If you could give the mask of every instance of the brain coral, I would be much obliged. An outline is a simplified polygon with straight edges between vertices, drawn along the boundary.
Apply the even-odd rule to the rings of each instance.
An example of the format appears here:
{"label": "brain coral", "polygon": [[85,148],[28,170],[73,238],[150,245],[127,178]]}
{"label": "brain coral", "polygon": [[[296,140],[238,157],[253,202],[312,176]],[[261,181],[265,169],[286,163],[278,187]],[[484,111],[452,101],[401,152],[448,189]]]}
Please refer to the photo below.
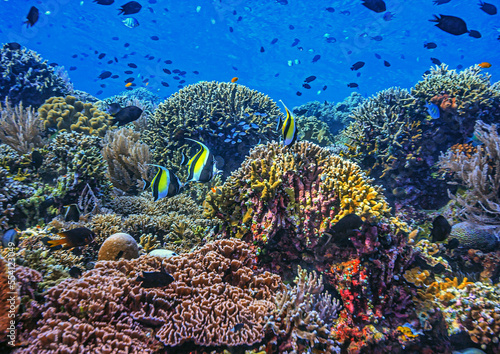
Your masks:
{"label": "brain coral", "polygon": [[[244,242],[236,240],[222,240],[207,245],[193,253],[164,259],[144,256],[133,261],[98,262],[93,270],[87,272],[79,279],[69,279],[49,290],[46,296],[43,317],[32,332],[29,347],[18,349],[16,353],[52,353],[69,351],[92,352],[118,352],[141,353],[165,352],[163,346],[177,347],[182,353],[210,346],[231,346],[250,345],[261,342],[264,338],[265,319],[275,307],[273,296],[284,287],[279,277],[268,273],[258,273],[252,269],[255,256]],[[176,280],[166,287],[145,288],[135,279],[145,271],[159,271],[162,265]],[[235,325],[241,323],[245,325],[240,330],[232,331]]]}
{"label": "brain coral", "polygon": [[103,137],[108,129],[112,124],[112,118],[108,114],[97,109],[90,103],[78,102],[74,96],[67,96],[65,97],[51,97],[39,108],[38,113],[43,122],[45,129],[54,128],[60,131],[70,132],[74,131]]}
{"label": "brain coral", "polygon": [[0,101],[4,102],[7,97],[12,104],[16,105],[22,101],[25,107],[31,106],[38,107],[49,97],[65,95],[69,93],[70,89],[62,78],[54,73],[54,69],[35,52],[25,48],[15,49],[9,44],[4,44],[0,51]]}
{"label": "brain coral", "polygon": [[239,166],[250,147],[261,141],[270,140],[275,137],[275,129],[277,117],[282,115],[278,107],[268,96],[238,84],[221,82],[201,82],[187,86],[159,105],[148,125],[148,130],[144,132],[144,141],[152,148],[154,160],[168,168],[179,165],[184,151],[189,157],[188,148],[185,138],[191,138],[201,141],[209,147],[215,156],[221,156],[223,160],[219,159],[218,167],[222,168],[222,160],[225,164],[224,171],[229,171]]}
{"label": "brain coral", "polygon": [[255,147],[239,169],[233,172],[223,185],[208,193],[204,204],[206,216],[219,218],[223,221],[221,233],[225,236],[233,236],[260,243],[290,242],[294,245],[295,251],[302,252],[314,249],[319,243],[324,231],[328,229],[348,213],[355,213],[368,220],[377,219],[388,215],[389,209],[380,187],[371,185],[371,181],[358,166],[312,143],[301,141],[290,147],[286,147],[274,142]]}

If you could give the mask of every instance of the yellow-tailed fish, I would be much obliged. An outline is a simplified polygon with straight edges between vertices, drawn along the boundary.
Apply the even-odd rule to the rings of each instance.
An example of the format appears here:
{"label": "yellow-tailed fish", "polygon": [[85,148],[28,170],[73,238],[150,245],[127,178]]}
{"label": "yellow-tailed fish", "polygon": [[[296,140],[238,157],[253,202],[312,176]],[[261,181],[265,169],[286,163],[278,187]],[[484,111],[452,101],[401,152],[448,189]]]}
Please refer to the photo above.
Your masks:
{"label": "yellow-tailed fish", "polygon": [[164,167],[152,164],[148,166],[158,167],[159,169],[157,173],[151,182],[151,188],[153,196],[155,201],[165,197],[171,197],[179,193],[181,188],[184,186],[179,180],[177,176],[172,172]]}
{"label": "yellow-tailed fish", "polygon": [[201,183],[209,182],[217,171],[214,161],[214,156],[210,151],[207,146],[200,142],[189,138],[185,139],[195,142],[201,146],[201,148],[189,161],[187,165],[189,174],[188,181],[203,182]]}
{"label": "yellow-tailed fish", "polygon": [[286,112],[286,118],[283,123],[281,127],[283,140],[283,144],[286,146],[292,145],[297,139],[297,129],[295,119],[290,112],[284,103],[280,100],[284,107]]}

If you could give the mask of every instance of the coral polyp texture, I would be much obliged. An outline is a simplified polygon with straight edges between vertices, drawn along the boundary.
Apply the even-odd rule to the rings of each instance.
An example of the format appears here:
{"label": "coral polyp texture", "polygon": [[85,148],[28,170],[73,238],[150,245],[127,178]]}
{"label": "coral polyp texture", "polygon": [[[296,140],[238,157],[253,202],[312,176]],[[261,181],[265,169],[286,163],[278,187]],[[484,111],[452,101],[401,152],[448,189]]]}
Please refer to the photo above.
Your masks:
{"label": "coral polyp texture", "polygon": [[80,132],[91,135],[103,137],[112,124],[112,118],[106,113],[99,110],[90,103],[86,103],[79,101],[73,96],[68,96],[64,97],[50,97],[38,110],[40,117],[43,121],[44,129],[54,128],[58,131],[71,132]]}
{"label": "coral polyp texture", "polygon": [[[47,291],[43,315],[36,328],[31,332],[28,347],[18,349],[14,353],[30,353],[37,352],[52,353],[78,350],[84,352],[106,351],[113,352],[158,353],[170,348],[183,352],[210,347],[243,346],[258,344],[263,341],[266,318],[276,308],[272,297],[284,287],[279,276],[268,273],[257,272],[253,270],[255,256],[241,240],[221,240],[207,245],[193,253],[164,259],[144,256],[135,260],[108,261],[98,262],[93,270],[84,273],[81,279],[69,279]],[[163,269],[174,277],[172,284],[150,288],[143,287],[137,277],[144,272],[158,272]],[[233,330],[237,324],[244,324],[237,330]]]}
{"label": "coral polyp texture", "polygon": [[160,104],[149,121],[148,128],[144,133],[144,140],[152,149],[154,160],[168,168],[180,166],[183,151],[188,156],[192,156],[194,152],[190,154],[188,149],[193,144],[187,144],[186,138],[199,140],[209,147],[214,156],[220,156],[217,166],[227,172],[237,168],[250,148],[260,141],[265,142],[276,137],[275,131],[277,117],[283,115],[276,104],[267,96],[259,92],[238,84],[221,82],[199,82],[182,89]]}
{"label": "coral polyp texture", "polygon": [[47,99],[53,96],[59,96],[69,94],[71,90],[62,77],[58,76],[52,67],[47,64],[36,52],[23,48],[18,48],[10,44],[4,44],[0,51],[0,101],[3,102],[7,99],[15,106],[22,101],[25,107],[31,106],[37,109]]}

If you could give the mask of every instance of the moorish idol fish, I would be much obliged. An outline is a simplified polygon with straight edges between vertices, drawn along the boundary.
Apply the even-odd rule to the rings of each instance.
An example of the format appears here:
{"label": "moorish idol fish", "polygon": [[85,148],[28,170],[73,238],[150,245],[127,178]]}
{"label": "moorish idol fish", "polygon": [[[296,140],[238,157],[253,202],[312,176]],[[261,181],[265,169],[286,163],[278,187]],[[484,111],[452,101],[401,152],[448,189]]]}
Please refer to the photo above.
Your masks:
{"label": "moorish idol fish", "polygon": [[204,183],[210,181],[217,172],[215,163],[215,159],[213,155],[210,151],[207,146],[200,142],[192,139],[186,138],[188,140],[198,143],[202,148],[189,160],[188,165],[189,176],[188,177],[188,182],[191,181]]}
{"label": "moorish idol fish", "polygon": [[179,193],[180,189],[183,188],[184,184],[180,182],[177,176],[172,172],[164,167],[152,164],[148,166],[158,167],[159,169],[157,173],[151,182],[150,185],[155,202],[156,201],[162,198],[166,197],[170,197],[175,195]]}
{"label": "moorish idol fish", "polygon": [[281,131],[282,129],[283,144],[286,146],[292,145],[297,139],[297,129],[295,119],[291,114],[290,112],[284,103],[280,100],[280,101],[283,105],[286,111],[286,118],[282,124]]}

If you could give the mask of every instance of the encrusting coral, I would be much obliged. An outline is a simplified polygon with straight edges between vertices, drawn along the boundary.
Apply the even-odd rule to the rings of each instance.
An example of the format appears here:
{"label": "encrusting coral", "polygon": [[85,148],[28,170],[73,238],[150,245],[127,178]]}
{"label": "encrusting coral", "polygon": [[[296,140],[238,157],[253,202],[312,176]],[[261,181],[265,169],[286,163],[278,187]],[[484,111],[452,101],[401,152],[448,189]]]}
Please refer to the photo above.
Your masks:
{"label": "encrusting coral", "polygon": [[106,113],[99,110],[90,103],[85,103],[81,101],[77,101],[74,96],[68,96],[64,97],[51,97],[37,110],[42,120],[45,129],[52,128],[59,130],[57,131],[71,132],[73,131],[103,137],[106,133],[113,123],[112,117]]}
{"label": "encrusting coral", "polygon": [[147,165],[151,163],[150,151],[148,145],[140,141],[140,134],[130,129],[124,128],[121,129],[108,131],[104,139],[103,145],[102,154],[107,163],[108,169],[108,175],[114,186],[126,192],[137,185],[137,181],[142,179],[149,180],[148,169]]}
{"label": "encrusting coral", "polygon": [[3,102],[8,98],[12,105],[16,105],[22,101],[25,107],[29,107],[38,108],[48,97],[65,95],[71,93],[71,89],[62,77],[58,76],[54,69],[35,52],[22,47],[17,48],[16,44],[8,43],[3,45],[0,51],[0,101]]}
{"label": "encrusting coral", "polygon": [[24,108],[22,103],[13,107],[7,98],[4,105],[0,102],[0,142],[7,144],[20,154],[25,154],[36,148],[43,146],[43,142],[40,135],[41,129],[41,123],[35,110],[29,107],[28,108]]}
{"label": "encrusting coral", "polygon": [[144,133],[144,141],[151,147],[154,159],[159,164],[168,168],[179,167],[184,152],[189,157],[195,153],[188,153],[193,144],[187,142],[185,138],[195,139],[204,143],[218,159],[218,168],[228,172],[236,168],[240,164],[250,147],[261,141],[264,142],[276,137],[275,124],[278,116],[283,116],[276,104],[267,96],[259,92],[238,84],[222,82],[200,82],[183,88],[158,106],[153,116],[148,123],[148,128]]}
{"label": "encrusting coral", "polygon": [[465,189],[462,193],[449,194],[458,209],[458,215],[463,219],[481,224],[500,225],[500,138],[495,124],[489,125],[481,121],[477,121],[475,126],[474,135],[481,144],[475,147],[474,152],[468,154],[463,151],[451,149],[440,156],[438,165],[443,172],[450,173],[455,180],[448,183],[464,185]]}
{"label": "encrusting coral", "polygon": [[[260,273],[253,270],[255,256],[244,242],[236,240],[221,240],[207,245],[195,252],[166,259],[145,256],[131,261],[122,260],[115,262],[98,262],[93,270],[84,273],[80,279],[69,279],[49,290],[46,295],[46,302],[43,306],[43,316],[31,332],[28,347],[17,349],[14,353],[24,353],[43,352],[47,354],[67,350],[96,351],[121,351],[147,353],[161,352],[164,347],[200,349],[204,347],[249,346],[263,342],[266,319],[275,308],[273,296],[284,287],[279,277],[266,272]],[[171,284],[152,288],[143,287],[136,278],[144,272],[157,272],[163,268],[175,279]],[[233,330],[238,323],[243,325],[241,329]]]}

